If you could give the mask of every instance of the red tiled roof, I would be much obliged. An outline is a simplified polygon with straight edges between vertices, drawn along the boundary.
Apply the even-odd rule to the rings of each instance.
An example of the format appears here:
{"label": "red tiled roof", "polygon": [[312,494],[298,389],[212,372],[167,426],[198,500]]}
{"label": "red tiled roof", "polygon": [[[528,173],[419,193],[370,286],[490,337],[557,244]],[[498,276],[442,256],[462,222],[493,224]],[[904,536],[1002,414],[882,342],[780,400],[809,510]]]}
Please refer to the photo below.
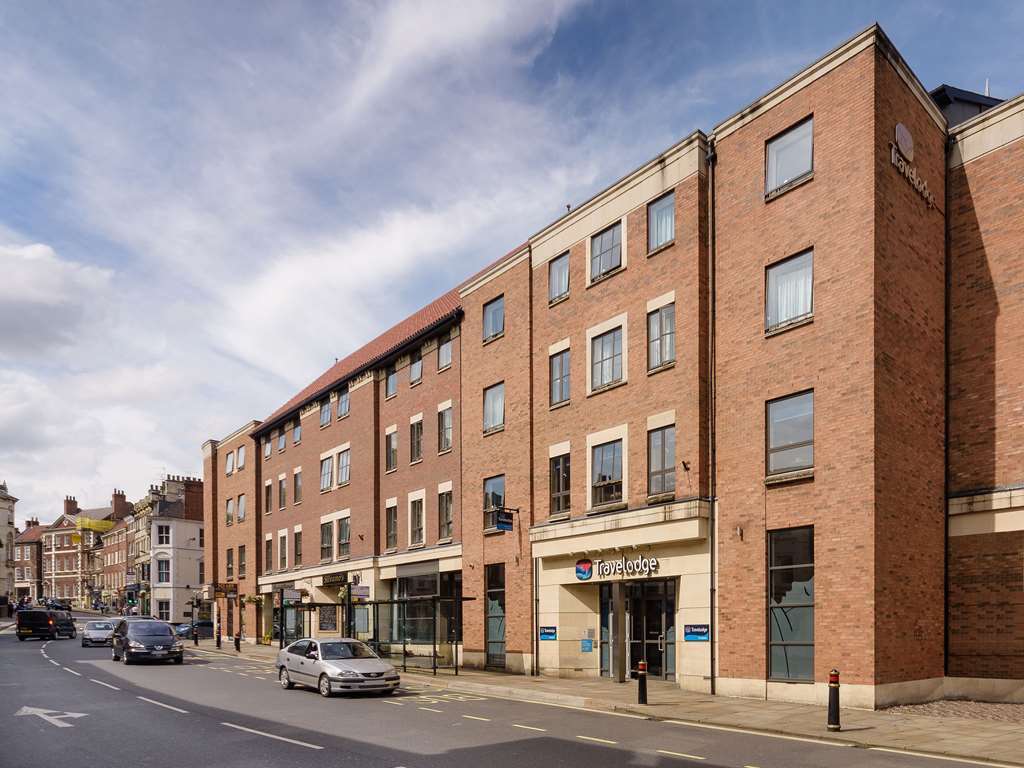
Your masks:
{"label": "red tiled roof", "polygon": [[394,326],[332,366],[264,420],[253,434],[263,431],[274,424],[279,418],[300,407],[342,381],[393,352],[417,335],[437,323],[461,310],[461,303],[457,289],[453,289]]}
{"label": "red tiled roof", "polygon": [[43,531],[49,526],[43,525],[35,525],[27,529],[19,534],[16,539],[17,544],[39,541]]}

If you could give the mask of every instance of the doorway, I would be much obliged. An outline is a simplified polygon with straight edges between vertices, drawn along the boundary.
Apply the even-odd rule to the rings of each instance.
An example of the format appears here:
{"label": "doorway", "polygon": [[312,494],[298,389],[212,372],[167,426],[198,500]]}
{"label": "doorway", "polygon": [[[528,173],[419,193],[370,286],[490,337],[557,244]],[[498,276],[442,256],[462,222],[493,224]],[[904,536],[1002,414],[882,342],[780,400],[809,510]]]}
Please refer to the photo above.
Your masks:
{"label": "doorway", "polygon": [[[628,668],[635,672],[640,661],[646,661],[649,679],[676,680],[676,579],[669,578],[629,582],[625,584],[625,604],[626,648]],[[601,613],[600,650],[601,675],[612,676],[614,668],[613,657],[614,652],[612,584],[604,583],[600,585],[600,609]]]}

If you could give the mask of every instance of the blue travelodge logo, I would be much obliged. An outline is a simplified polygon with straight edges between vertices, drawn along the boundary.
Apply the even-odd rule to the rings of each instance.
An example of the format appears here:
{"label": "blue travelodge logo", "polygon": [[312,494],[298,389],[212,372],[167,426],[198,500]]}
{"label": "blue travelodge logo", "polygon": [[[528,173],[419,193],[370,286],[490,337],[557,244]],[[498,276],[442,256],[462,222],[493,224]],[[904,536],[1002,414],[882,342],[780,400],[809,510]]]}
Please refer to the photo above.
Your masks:
{"label": "blue travelodge logo", "polygon": [[577,579],[583,581],[590,580],[593,573],[593,562],[589,559],[579,559],[576,564],[575,571]]}

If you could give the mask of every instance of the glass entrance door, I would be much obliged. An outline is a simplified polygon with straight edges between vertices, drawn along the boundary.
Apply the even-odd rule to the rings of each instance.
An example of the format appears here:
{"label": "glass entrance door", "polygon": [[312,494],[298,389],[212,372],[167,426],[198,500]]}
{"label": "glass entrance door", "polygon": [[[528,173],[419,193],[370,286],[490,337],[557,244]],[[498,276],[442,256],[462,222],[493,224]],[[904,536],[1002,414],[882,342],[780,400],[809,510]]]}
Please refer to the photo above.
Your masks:
{"label": "glass entrance door", "polygon": [[646,661],[649,677],[671,680],[675,678],[675,581],[671,579],[634,582],[627,585],[627,620],[629,632],[629,653],[630,669],[635,670],[641,660]]}

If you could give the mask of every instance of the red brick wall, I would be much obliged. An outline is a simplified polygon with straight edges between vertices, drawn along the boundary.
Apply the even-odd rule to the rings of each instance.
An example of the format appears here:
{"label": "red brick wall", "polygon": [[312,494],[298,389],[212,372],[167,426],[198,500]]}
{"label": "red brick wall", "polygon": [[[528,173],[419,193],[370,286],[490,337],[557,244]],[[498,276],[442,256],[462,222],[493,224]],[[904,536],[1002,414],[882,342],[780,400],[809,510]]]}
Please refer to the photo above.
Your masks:
{"label": "red brick wall", "polygon": [[[725,678],[766,678],[766,531],[805,525],[815,526],[815,679],[822,682],[833,665],[852,683],[874,682],[874,464],[872,303],[874,255],[874,52],[868,49],[717,142],[716,193],[716,297],[717,477],[719,548],[718,624],[720,674]],[[765,487],[765,402],[807,389],[814,389],[814,480]],[[765,266],[814,247],[813,322],[767,338],[764,331]],[[812,114],[814,118],[814,179],[765,202],[765,141]]]}
{"label": "red brick wall", "polygon": [[949,546],[949,663],[948,674],[952,676],[1024,679],[1024,531],[950,537]]}
{"label": "red brick wall", "polygon": [[[944,441],[945,231],[942,194],[945,176],[945,132],[936,125],[881,51],[876,58],[875,87],[875,202],[874,319],[875,519],[874,523],[875,677],[878,684],[943,676],[944,524]],[[891,162],[890,147],[898,121],[909,129],[914,139],[914,166],[936,196],[937,206],[931,209]]]}
{"label": "red brick wall", "polygon": [[[463,595],[474,599],[463,606],[463,643],[466,652],[484,652],[485,565],[506,563],[506,653],[532,653],[532,564],[528,531],[532,522],[530,456],[531,402],[530,379],[530,261],[526,259],[464,297],[464,318],[461,331],[462,406],[463,570]],[[483,534],[483,482],[485,478],[505,473],[506,506],[521,508],[512,532]],[[483,435],[483,389],[501,381],[505,383],[505,431]],[[487,344],[482,344],[482,306],[503,293],[505,298],[505,335]]]}

